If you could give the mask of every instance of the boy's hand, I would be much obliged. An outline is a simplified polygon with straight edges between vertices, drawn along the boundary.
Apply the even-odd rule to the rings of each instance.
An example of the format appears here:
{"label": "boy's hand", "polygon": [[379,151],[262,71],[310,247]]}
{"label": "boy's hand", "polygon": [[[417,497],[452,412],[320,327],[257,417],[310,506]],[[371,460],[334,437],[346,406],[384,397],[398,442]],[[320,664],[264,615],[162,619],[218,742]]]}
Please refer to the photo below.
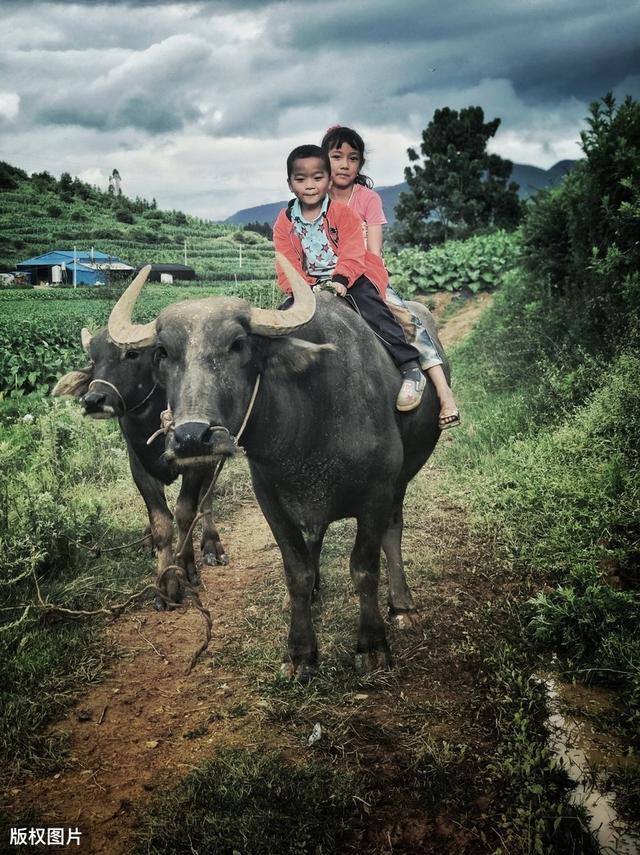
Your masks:
{"label": "boy's hand", "polygon": [[345,285],[341,283],[331,280],[330,284],[337,295],[343,297],[347,295],[347,289]]}

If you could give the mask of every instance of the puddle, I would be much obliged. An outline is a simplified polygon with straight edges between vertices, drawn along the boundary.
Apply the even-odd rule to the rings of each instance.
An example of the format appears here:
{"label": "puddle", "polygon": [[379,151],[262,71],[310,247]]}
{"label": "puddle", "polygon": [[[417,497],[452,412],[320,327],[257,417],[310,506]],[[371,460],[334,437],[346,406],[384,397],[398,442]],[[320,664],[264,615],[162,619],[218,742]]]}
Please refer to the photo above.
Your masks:
{"label": "puddle", "polygon": [[614,805],[616,793],[610,792],[604,793],[598,789],[598,772],[608,772],[637,760],[621,753],[621,747],[610,737],[595,730],[588,719],[565,709],[567,702],[581,706],[586,702],[594,712],[607,706],[604,696],[583,687],[565,686],[548,677],[542,679],[547,689],[550,712],[547,722],[550,732],[549,746],[575,785],[570,799],[575,805],[584,806],[590,815],[589,826],[603,853],[607,855],[640,855],[640,837],[632,833],[627,824],[619,817]]}

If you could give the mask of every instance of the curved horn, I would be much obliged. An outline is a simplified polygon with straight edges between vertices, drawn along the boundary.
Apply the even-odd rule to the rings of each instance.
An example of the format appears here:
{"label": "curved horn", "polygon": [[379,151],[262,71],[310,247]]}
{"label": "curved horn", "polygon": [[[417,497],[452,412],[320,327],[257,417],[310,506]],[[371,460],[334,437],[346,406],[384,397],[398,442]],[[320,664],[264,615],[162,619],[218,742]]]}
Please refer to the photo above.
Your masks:
{"label": "curved horn", "polygon": [[155,321],[145,324],[132,324],[131,319],[137,298],[151,270],[151,265],[143,267],[121,296],[111,312],[108,323],[108,333],[113,342],[120,345],[133,345],[144,346],[154,343],[156,336]]}
{"label": "curved horn", "polygon": [[90,331],[86,328],[82,328],[81,333],[81,342],[83,350],[88,353],[90,346],[92,338]]}
{"label": "curved horn", "polygon": [[291,286],[294,302],[292,306],[285,311],[252,307],[250,318],[252,332],[271,337],[285,335],[306,323],[312,318],[315,312],[316,304],[315,296],[310,286],[281,253],[276,253],[276,260],[283,270]]}

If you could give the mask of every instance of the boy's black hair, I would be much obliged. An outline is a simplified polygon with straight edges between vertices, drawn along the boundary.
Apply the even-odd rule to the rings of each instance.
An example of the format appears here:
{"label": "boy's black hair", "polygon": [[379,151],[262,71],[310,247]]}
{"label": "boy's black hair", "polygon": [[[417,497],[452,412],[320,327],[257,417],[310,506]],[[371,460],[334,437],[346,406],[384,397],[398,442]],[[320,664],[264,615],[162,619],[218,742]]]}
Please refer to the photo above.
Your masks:
{"label": "boy's black hair", "polygon": [[354,183],[373,188],[373,180],[360,171],[365,163],[365,146],[362,138],[353,128],[337,125],[328,129],[323,138],[321,146],[326,153],[335,148],[338,149],[345,143],[360,153],[360,167]]}
{"label": "boy's black hair", "polygon": [[309,144],[305,144],[296,147],[292,150],[287,159],[287,178],[290,179],[293,172],[294,162],[299,159],[310,158],[319,158],[322,162],[329,176],[331,175],[331,167],[327,152],[317,145]]}

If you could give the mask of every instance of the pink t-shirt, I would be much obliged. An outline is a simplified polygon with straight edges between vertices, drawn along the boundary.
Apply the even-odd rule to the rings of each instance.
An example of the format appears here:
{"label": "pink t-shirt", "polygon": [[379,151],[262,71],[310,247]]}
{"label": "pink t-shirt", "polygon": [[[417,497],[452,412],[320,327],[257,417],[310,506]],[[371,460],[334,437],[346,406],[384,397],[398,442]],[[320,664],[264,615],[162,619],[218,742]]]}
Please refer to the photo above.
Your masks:
{"label": "pink t-shirt", "polygon": [[363,185],[355,184],[348,205],[361,219],[363,223],[363,235],[366,246],[367,240],[367,225],[382,225],[388,223],[384,213],[381,198],[377,192]]}

